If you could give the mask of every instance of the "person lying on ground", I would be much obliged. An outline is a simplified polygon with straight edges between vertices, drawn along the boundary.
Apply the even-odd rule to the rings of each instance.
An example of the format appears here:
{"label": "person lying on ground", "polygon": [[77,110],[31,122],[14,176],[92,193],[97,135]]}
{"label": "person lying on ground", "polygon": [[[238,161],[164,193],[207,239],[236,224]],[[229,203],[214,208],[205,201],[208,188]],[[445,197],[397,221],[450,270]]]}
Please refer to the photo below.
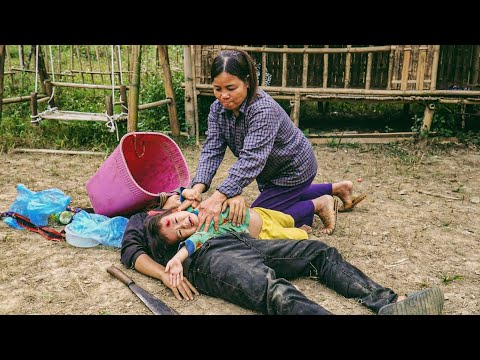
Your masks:
{"label": "person lying on ground", "polygon": [[436,287],[421,290],[406,296],[399,295],[389,288],[376,283],[356,267],[344,260],[337,249],[317,240],[259,240],[246,233],[228,232],[208,239],[201,247],[185,260],[182,265],[185,276],[178,280],[177,288],[171,285],[169,275],[165,271],[165,265],[177,254],[178,244],[170,245],[158,237],[155,220],[145,221],[149,217],[147,213],[138,213],[130,218],[123,240],[121,254],[121,261],[125,266],[160,280],[173,291],[177,299],[181,300],[179,293],[186,299],[193,299],[193,294],[202,294],[220,298],[248,309],[265,314],[332,314],[319,304],[309,299],[289,281],[299,277],[309,277],[315,279],[346,298],[353,298],[377,314],[440,314],[443,308],[444,297],[440,288]]}

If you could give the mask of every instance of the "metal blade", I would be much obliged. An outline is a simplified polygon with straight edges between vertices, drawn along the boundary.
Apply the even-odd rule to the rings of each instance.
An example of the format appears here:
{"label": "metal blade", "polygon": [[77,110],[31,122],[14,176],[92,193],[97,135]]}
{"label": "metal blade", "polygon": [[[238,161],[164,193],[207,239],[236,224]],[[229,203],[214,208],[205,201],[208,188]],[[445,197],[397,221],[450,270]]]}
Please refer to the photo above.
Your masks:
{"label": "metal blade", "polygon": [[178,315],[178,313],[163,302],[145,290],[134,283],[129,285],[129,287],[145,304],[155,315]]}

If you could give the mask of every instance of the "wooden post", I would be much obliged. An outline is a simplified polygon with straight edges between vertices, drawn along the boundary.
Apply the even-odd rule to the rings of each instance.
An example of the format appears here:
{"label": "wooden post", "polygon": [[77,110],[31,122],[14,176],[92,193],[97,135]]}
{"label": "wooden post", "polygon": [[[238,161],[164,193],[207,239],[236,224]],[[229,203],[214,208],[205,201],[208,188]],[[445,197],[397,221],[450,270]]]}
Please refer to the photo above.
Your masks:
{"label": "wooden post", "polygon": [[434,45],[434,53],[432,67],[431,79],[431,83],[430,90],[436,90],[437,75],[439,62],[440,45]]}
{"label": "wooden post", "polygon": [[[35,92],[32,92],[31,95],[30,104],[32,116],[32,121],[36,120],[36,116],[38,115],[38,108],[37,95],[39,95]],[[39,126],[39,122],[32,122],[31,124],[35,126]]]}
{"label": "wooden post", "polygon": [[142,45],[132,45],[133,57],[133,68],[132,81],[129,88],[129,102],[128,106],[129,110],[128,116],[127,129],[128,132],[133,132],[137,130],[138,116],[139,91],[140,83],[141,57],[141,53]]}
{"label": "wooden post", "polygon": [[[287,85],[287,54],[285,51],[282,55],[282,83],[281,87],[286,87]],[[287,47],[288,49],[287,45],[284,45],[285,50]]]}
{"label": "wooden post", "polygon": [[[307,88],[308,84],[308,64],[309,60],[308,53],[305,52],[303,56],[303,61],[302,80],[302,86],[303,88]],[[304,45],[304,48],[307,49],[308,47],[308,45]]]}
{"label": "wooden post", "polygon": [[194,108],[193,93],[195,89],[193,88],[192,67],[191,51],[189,45],[184,45],[184,67],[185,89],[185,119],[186,123],[187,131],[189,135],[193,135],[195,131],[194,126],[194,122],[195,116],[194,112],[197,110]]}
{"label": "wooden post", "polygon": [[120,84],[120,91],[119,89],[120,95],[120,99],[122,103],[121,105],[122,111],[122,113],[128,114],[128,101],[126,89],[126,86],[122,84],[121,86]]}
{"label": "wooden post", "polygon": [[18,45],[18,51],[19,65],[21,70],[25,69],[24,68],[24,60],[23,45]]}
{"label": "wooden post", "polygon": [[427,52],[428,46],[424,46],[420,45],[419,50],[419,55],[417,69],[416,86],[416,90],[423,90],[424,84],[426,62]]}
{"label": "wooden post", "polygon": [[2,115],[3,94],[4,84],[4,69],[5,59],[6,45],[0,45],[0,123],[1,125]]}
{"label": "wooden post", "polygon": [[410,64],[411,54],[411,50],[412,50],[411,46],[407,45],[406,44],[403,50],[404,54],[404,55],[402,67],[401,84],[400,90],[407,90],[408,81]]}
{"label": "wooden post", "polygon": [[395,46],[391,45],[391,47],[389,55],[388,69],[387,82],[387,90],[391,90],[392,85],[393,69],[393,62],[394,52],[396,48]]}
{"label": "wooden post", "polygon": [[365,89],[368,90],[370,89],[371,83],[371,77],[372,65],[373,53],[371,52],[369,52],[367,56],[367,65],[366,74]]}
{"label": "wooden post", "polygon": [[473,86],[477,86],[480,85],[479,83],[480,63],[480,45],[476,45],[475,48],[473,56],[473,69],[472,73],[473,73],[471,82]]}
{"label": "wooden post", "polygon": [[[102,69],[100,60],[100,56],[99,52],[98,47],[96,44],[94,47],[96,60],[98,68],[101,73],[100,74],[102,83],[104,83],[104,78]],[[127,106],[126,103],[125,106]]]}
{"label": "wooden post", "polygon": [[295,126],[299,127],[300,107],[300,93],[296,91],[294,99],[294,105],[291,114],[292,121],[294,122]]}
{"label": "wooden post", "polygon": [[45,64],[41,49],[41,46],[39,46],[38,63],[38,72],[41,85],[42,89],[42,93],[47,93],[46,87],[44,83],[47,79],[49,79],[48,73],[47,73]]}
{"label": "wooden post", "polygon": [[435,104],[433,103],[428,103],[425,108],[423,122],[421,131],[425,132],[429,132],[432,124],[433,116],[435,109]]}
{"label": "wooden post", "polygon": [[[266,85],[266,70],[267,58],[267,54],[266,52],[262,52],[262,56],[261,73],[260,75],[261,79],[261,85],[264,86]],[[212,81],[214,80],[212,79],[211,79]]]}
{"label": "wooden post", "polygon": [[82,83],[85,83],[84,75],[83,70],[81,58],[80,46],[78,45],[76,45],[76,50],[79,63],[81,78],[82,76]]}
{"label": "wooden post", "polygon": [[48,105],[52,108],[55,107],[55,101],[53,97],[52,96],[53,91],[52,84],[50,80],[45,80],[45,82],[46,94],[50,97],[52,97],[51,100],[48,101]]}
{"label": "wooden post", "polygon": [[[346,56],[345,69],[345,73],[344,88],[349,88],[350,84],[351,63],[351,53],[347,53]],[[351,45],[347,45],[347,49],[351,49]]]}
{"label": "wooden post", "polygon": [[[61,52],[60,45],[57,45],[57,52],[58,70],[59,80],[63,79],[62,78],[61,57]],[[53,78],[53,75],[52,76]]]}
{"label": "wooden post", "polygon": [[[324,61],[323,78],[323,83],[322,87],[325,88],[327,88],[328,82],[328,53],[325,53],[324,56]],[[325,44],[325,48],[327,48],[330,46],[326,45]]]}
{"label": "wooden post", "polygon": [[[201,64],[200,60],[196,62],[196,55],[195,46],[191,46],[191,58],[193,59],[192,64],[192,76],[193,82],[192,80],[193,94],[193,105],[195,110],[194,114],[195,118],[194,117],[195,123],[195,130],[196,146],[200,147],[199,133],[198,102],[198,98],[197,96],[199,92],[196,87],[197,78],[196,75],[196,64]],[[201,59],[200,52],[198,58]]]}
{"label": "wooden post", "polygon": [[92,83],[94,83],[94,76],[92,70],[92,64],[90,52],[90,46],[87,45],[86,48],[86,52],[89,65],[90,72],[91,78]]}
{"label": "wooden post", "polygon": [[[73,72],[74,62],[74,58],[73,45],[71,45],[70,48],[70,70],[71,74],[75,74]],[[72,81],[74,81],[75,77],[73,75]]]}
{"label": "wooden post", "polygon": [[114,110],[113,98],[111,94],[106,96],[106,111],[108,115],[109,116],[113,116]]}
{"label": "wooden post", "polygon": [[163,75],[165,90],[166,97],[171,99],[173,101],[168,104],[168,108],[170,124],[170,129],[174,137],[178,137],[180,134],[180,127],[177,115],[177,111],[176,107],[175,96],[171,73],[169,60],[168,53],[168,47],[165,45],[158,45],[158,57],[160,65]]}

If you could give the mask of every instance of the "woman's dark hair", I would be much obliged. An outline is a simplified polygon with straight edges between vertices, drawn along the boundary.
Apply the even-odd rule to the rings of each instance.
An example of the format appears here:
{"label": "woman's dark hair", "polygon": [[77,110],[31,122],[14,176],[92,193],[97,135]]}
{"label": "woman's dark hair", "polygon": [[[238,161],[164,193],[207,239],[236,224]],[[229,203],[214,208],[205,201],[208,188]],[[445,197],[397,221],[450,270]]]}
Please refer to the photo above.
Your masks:
{"label": "woman's dark hair", "polygon": [[178,245],[167,245],[165,236],[160,232],[160,220],[164,217],[174,212],[177,209],[170,209],[166,210],[164,208],[163,210],[153,211],[154,215],[149,215],[145,218],[144,223],[145,230],[146,230],[148,246],[150,253],[154,258],[165,257],[171,252],[175,253]]}
{"label": "woman's dark hair", "polygon": [[258,83],[254,61],[249,54],[242,50],[223,50],[214,58],[211,68],[211,76],[212,82],[221,72],[226,72],[237,77],[249,85],[247,92],[247,105],[249,105],[257,95]]}

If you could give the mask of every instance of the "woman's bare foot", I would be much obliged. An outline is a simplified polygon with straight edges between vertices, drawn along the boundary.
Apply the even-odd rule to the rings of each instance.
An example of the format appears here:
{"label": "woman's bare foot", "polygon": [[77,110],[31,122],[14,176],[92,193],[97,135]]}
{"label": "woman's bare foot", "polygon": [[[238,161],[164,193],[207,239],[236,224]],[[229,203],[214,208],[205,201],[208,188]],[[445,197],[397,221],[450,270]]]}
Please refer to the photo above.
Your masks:
{"label": "woman's bare foot", "polygon": [[311,201],[314,203],[315,209],[315,213],[319,216],[321,220],[324,225],[324,229],[321,230],[322,233],[329,235],[333,234],[336,226],[337,216],[338,207],[337,202],[332,196],[328,195],[324,195]]}
{"label": "woman's bare foot", "polygon": [[337,182],[332,184],[332,191],[333,195],[338,197],[343,203],[343,207],[344,209],[348,209],[352,206],[352,202],[353,182],[351,181],[340,181],[342,182]]}
{"label": "woman's bare foot", "polygon": [[312,228],[309,226],[305,224],[299,227],[299,228],[307,232],[307,234],[312,234]]}

